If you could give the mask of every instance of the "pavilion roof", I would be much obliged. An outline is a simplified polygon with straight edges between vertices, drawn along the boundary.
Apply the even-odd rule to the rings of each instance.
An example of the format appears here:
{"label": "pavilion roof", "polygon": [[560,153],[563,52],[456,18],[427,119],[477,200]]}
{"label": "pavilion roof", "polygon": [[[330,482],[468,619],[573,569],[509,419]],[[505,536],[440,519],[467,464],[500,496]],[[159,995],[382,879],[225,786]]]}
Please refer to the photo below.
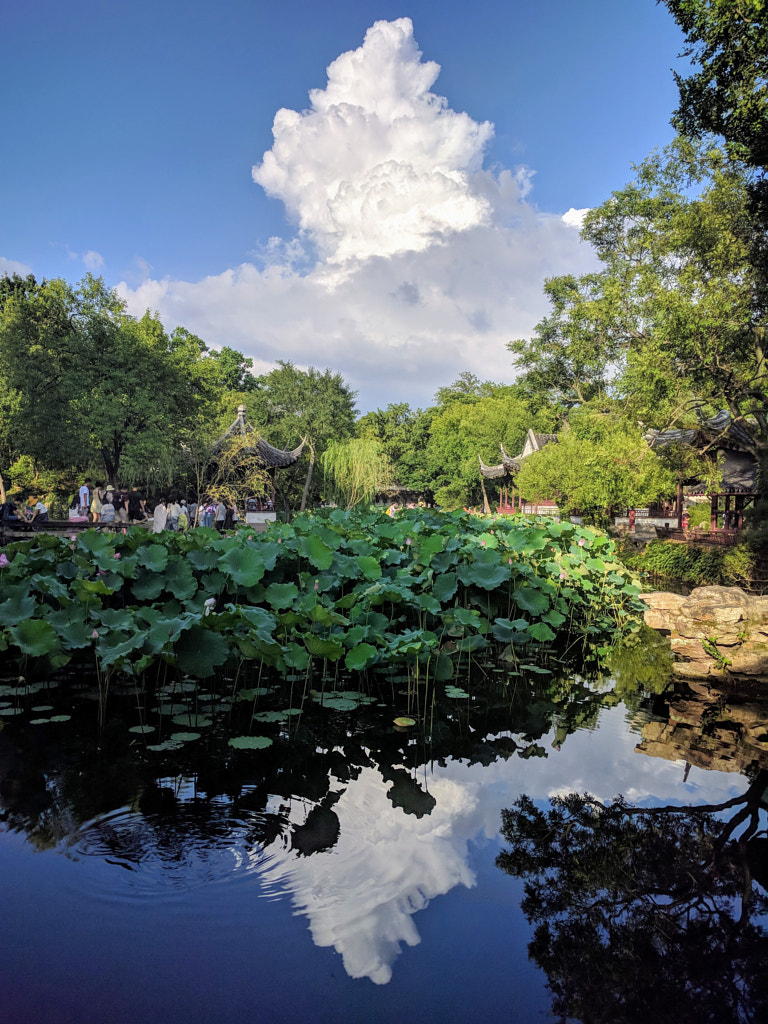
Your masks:
{"label": "pavilion roof", "polygon": [[540,450],[548,444],[557,441],[557,434],[538,434],[529,428],[521,455],[514,457],[507,454],[502,444],[500,446],[502,462],[493,466],[487,466],[478,455],[481,475],[487,479],[498,479],[508,476],[512,476],[520,470],[522,460],[536,451]]}
{"label": "pavilion roof", "polygon": [[247,451],[256,455],[265,467],[269,469],[277,469],[286,468],[296,463],[300,457],[306,444],[306,439],[302,440],[298,447],[291,450],[283,450],[276,448],[263,439],[246,419],[246,410],[244,405],[239,405],[237,417],[233,423],[217,441],[214,446],[214,451],[230,439],[239,436],[253,438],[252,442],[245,447]]}

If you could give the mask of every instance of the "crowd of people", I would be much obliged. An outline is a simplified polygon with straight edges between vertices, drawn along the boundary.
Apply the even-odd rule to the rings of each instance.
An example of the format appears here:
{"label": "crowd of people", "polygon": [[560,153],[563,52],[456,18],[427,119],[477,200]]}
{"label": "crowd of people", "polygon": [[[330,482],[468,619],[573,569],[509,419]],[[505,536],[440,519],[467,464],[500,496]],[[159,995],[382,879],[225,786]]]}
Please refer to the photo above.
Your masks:
{"label": "crowd of people", "polygon": [[119,488],[94,482],[87,478],[72,501],[69,511],[69,522],[113,523],[120,522],[126,524],[147,523],[157,533],[167,530],[181,532],[197,526],[214,527],[221,532],[231,529],[240,519],[235,503],[225,498],[209,499],[199,504],[195,501],[184,498],[159,496],[153,501],[149,502],[136,484],[130,489],[123,487]]}

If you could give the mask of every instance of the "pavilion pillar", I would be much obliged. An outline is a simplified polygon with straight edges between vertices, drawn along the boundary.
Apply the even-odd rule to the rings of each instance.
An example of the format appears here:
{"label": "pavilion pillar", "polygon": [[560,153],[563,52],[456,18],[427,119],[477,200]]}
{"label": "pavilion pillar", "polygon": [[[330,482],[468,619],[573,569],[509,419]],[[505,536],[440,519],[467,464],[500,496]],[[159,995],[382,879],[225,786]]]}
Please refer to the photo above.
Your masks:
{"label": "pavilion pillar", "polygon": [[711,497],[711,508],[710,527],[710,531],[715,531],[717,528],[717,522],[719,511],[719,494],[713,494]]}
{"label": "pavilion pillar", "polygon": [[735,523],[735,528],[739,530],[743,529],[744,521],[744,517],[745,495],[736,495],[734,503],[735,507],[734,513]]}
{"label": "pavilion pillar", "polygon": [[731,508],[731,494],[725,494],[724,516],[724,520],[723,522],[724,528],[732,528],[730,512]]}
{"label": "pavilion pillar", "polygon": [[681,478],[678,479],[675,513],[677,520],[677,528],[682,530],[683,502],[683,483]]}

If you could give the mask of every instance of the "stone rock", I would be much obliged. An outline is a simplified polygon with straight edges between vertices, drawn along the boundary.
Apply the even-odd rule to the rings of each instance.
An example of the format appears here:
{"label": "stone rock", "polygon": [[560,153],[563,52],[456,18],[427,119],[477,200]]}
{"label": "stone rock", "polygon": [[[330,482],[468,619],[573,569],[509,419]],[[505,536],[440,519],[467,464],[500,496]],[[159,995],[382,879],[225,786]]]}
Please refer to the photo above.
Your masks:
{"label": "stone rock", "polygon": [[[738,587],[698,587],[686,597],[658,592],[641,596],[648,606],[644,616],[647,626],[672,635],[670,642],[673,653],[685,661],[676,661],[672,669],[678,677],[686,679],[725,679],[731,676],[745,676],[755,683],[768,675],[768,598],[751,596]],[[703,640],[715,645],[725,664],[721,664],[704,649]]]}
{"label": "stone rock", "polygon": [[663,631],[670,632],[674,627],[674,622],[679,614],[685,599],[682,595],[663,592],[655,592],[639,596],[649,607],[644,616],[645,622],[651,628]]}
{"label": "stone rock", "polygon": [[737,674],[754,675],[759,675],[768,674],[768,650],[741,650],[731,655],[730,671]]}

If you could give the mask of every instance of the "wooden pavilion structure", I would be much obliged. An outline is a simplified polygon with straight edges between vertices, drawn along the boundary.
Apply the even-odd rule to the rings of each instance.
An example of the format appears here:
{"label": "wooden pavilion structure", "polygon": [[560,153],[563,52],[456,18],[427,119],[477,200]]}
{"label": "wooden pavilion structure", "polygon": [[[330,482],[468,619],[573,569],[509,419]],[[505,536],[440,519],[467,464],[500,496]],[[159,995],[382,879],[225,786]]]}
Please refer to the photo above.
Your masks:
{"label": "wooden pavilion structure", "polygon": [[[502,462],[490,467],[478,456],[480,466],[481,480],[486,512],[491,512],[485,488],[484,479],[505,481],[499,486],[499,498],[498,511],[506,514],[527,510],[521,493],[515,494],[514,478],[519,471],[522,460],[532,454],[541,450],[548,444],[557,442],[557,435],[550,433],[537,433],[529,428],[521,453],[515,457],[508,455],[501,444],[500,449]],[[547,502],[537,506],[531,511],[552,511],[556,509],[554,502]]]}
{"label": "wooden pavilion structure", "polygon": [[[269,500],[273,510],[275,503],[275,477],[278,470],[287,468],[298,462],[306,444],[306,438],[293,450],[284,450],[276,448],[267,442],[246,419],[246,407],[242,404],[238,406],[236,420],[213,445],[214,461],[217,453],[222,451],[228,442],[243,439],[240,450],[244,457],[254,457],[267,472],[270,482],[270,491]],[[262,513],[265,509],[253,510]]]}
{"label": "wooden pavilion structure", "polygon": [[679,478],[675,513],[678,520],[678,529],[682,529],[684,497],[697,498],[709,497],[711,503],[710,528],[712,532],[717,531],[720,512],[724,513],[723,530],[740,530],[744,524],[744,510],[747,504],[758,496],[757,475],[757,458],[748,450],[752,445],[752,439],[746,430],[732,418],[728,410],[723,410],[714,417],[700,421],[698,428],[660,431],[651,431],[644,436],[652,448],[661,448],[675,444],[687,447],[700,452],[709,451],[721,459],[721,483],[715,492],[705,481],[695,478]]}

